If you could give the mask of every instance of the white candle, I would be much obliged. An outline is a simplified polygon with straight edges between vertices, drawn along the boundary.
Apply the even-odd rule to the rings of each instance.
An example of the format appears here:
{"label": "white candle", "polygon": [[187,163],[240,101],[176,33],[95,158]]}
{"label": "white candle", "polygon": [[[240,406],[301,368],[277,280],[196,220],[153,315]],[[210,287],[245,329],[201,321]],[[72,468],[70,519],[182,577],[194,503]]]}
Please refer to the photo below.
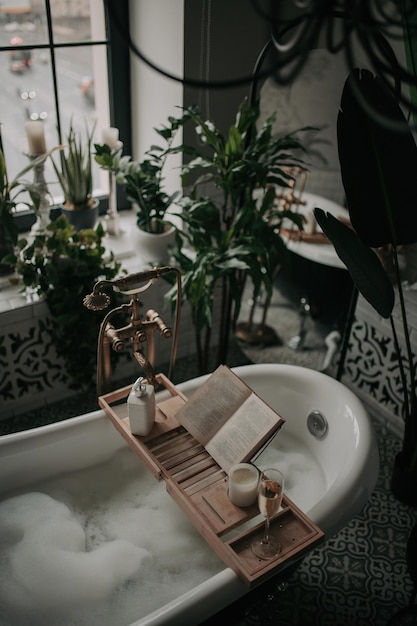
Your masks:
{"label": "white candle", "polygon": [[247,463],[240,463],[231,467],[229,473],[229,487],[228,496],[232,503],[240,507],[247,507],[251,505],[255,502],[257,495],[257,491],[259,479],[259,472],[255,466]]}
{"label": "white candle", "polygon": [[111,150],[115,150],[119,148],[121,143],[119,140],[119,129],[112,127],[102,130],[102,143],[108,145]]}
{"label": "white candle", "polygon": [[25,128],[28,140],[29,148],[29,155],[40,155],[46,153],[46,145],[44,131],[44,123],[41,121],[29,121],[25,123]]}

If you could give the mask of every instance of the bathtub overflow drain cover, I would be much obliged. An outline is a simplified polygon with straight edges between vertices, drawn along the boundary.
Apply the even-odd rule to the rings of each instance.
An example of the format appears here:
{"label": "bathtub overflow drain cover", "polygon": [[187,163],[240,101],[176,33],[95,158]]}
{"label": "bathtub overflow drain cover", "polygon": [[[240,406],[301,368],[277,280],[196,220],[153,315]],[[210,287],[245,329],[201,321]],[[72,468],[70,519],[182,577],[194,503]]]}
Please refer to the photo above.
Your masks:
{"label": "bathtub overflow drain cover", "polygon": [[328,423],[326,418],[317,410],[313,410],[307,417],[307,424],[309,432],[315,437],[319,439],[323,439],[326,435],[328,431]]}

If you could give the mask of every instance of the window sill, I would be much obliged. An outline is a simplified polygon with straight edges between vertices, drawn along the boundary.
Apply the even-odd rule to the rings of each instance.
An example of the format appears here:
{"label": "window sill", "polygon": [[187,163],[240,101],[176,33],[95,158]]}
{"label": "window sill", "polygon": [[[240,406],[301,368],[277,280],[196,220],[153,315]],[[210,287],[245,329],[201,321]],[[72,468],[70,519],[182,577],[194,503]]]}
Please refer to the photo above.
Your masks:
{"label": "window sill", "polygon": [[[120,213],[120,221],[121,235],[117,237],[106,236],[104,240],[105,245],[108,250],[113,252],[116,258],[128,272],[136,272],[149,267],[148,262],[139,255],[134,249],[134,244],[130,234],[136,227],[136,211],[132,210]],[[36,296],[31,296],[23,293],[23,286],[19,276],[13,274],[5,277],[0,277],[0,315],[2,319],[2,324],[8,323],[7,317],[10,316],[10,323],[17,321],[22,315],[26,316],[28,307],[44,308],[44,302]],[[36,311],[35,315],[40,313]]]}

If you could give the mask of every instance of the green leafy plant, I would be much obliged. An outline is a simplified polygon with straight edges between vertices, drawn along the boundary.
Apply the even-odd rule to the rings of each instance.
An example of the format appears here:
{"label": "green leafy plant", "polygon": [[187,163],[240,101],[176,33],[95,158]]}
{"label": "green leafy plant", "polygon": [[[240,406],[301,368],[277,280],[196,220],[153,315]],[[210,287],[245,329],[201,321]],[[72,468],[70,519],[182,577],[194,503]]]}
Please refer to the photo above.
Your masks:
{"label": "green leafy plant", "polygon": [[112,279],[119,273],[120,265],[103,245],[104,231],[100,223],[95,230],[89,229],[76,232],[62,215],[43,231],[36,234],[34,241],[18,240],[19,253],[16,270],[22,277],[23,285],[32,290],[47,302],[50,313],[48,329],[58,355],[64,359],[72,387],[85,389],[93,383],[96,369],[96,347],[99,328],[104,312],[91,313],[83,305],[83,296],[91,291],[92,286],[99,278]]}
{"label": "green leafy plant", "polygon": [[18,235],[18,230],[14,221],[13,211],[16,205],[17,196],[19,195],[19,190],[17,193],[13,193],[19,184],[16,180],[9,183],[3,152],[0,149],[0,220],[3,238],[7,237],[10,243],[16,246]]}
{"label": "green leafy plant", "polygon": [[[244,283],[248,275],[254,284],[254,298],[263,286],[270,295],[274,272],[279,264],[286,260],[286,248],[278,230],[283,218],[290,218],[301,228],[301,217],[291,212],[279,210],[275,205],[275,185],[287,187],[291,179],[285,168],[301,162],[293,154],[303,148],[294,134],[283,137],[274,137],[272,133],[273,116],[258,131],[255,126],[259,116],[258,107],[243,104],[239,108],[234,124],[225,138],[212,122],[203,120],[196,110],[191,108],[184,110],[193,123],[200,140],[199,147],[185,145],[175,148],[192,158],[183,168],[183,180],[186,185],[191,174],[195,177],[188,194],[181,200],[183,228],[176,231],[176,248],[171,252],[182,272],[183,300],[190,302],[195,332],[200,371],[207,371],[215,300],[220,300],[220,326],[216,364],[226,361],[230,327],[238,320]],[[177,295],[175,286],[166,297],[172,304],[176,302]],[[211,187],[210,195],[201,196],[200,189],[203,184]],[[254,198],[254,190],[258,190],[258,199]]]}
{"label": "green leafy plant", "polygon": [[92,142],[94,127],[90,132],[86,124],[86,135],[84,139],[80,133],[76,132],[71,121],[67,137],[67,145],[62,147],[59,153],[59,164],[51,157],[54,169],[64,196],[64,204],[70,208],[76,210],[84,208],[90,205],[92,200],[93,185],[92,164]]}
{"label": "green leafy plant", "polygon": [[[399,368],[402,389],[405,426],[402,448],[397,460],[402,472],[413,481],[414,503],[417,503],[417,423],[416,368],[411,343],[398,260],[398,246],[417,242],[417,148],[409,126],[394,96],[383,81],[366,70],[354,70],[347,79],[342,96],[337,128],[340,166],[353,230],[319,208],[315,210],[317,221],[334,245],[337,253],[348,269],[357,288],[379,315],[390,321]],[[390,250],[394,267],[405,345],[405,356],[401,349],[392,312],[395,304],[394,288],[375,250],[383,247]]]}
{"label": "green leafy plant", "polygon": [[[9,181],[7,171],[6,164],[3,151],[0,148],[0,248],[1,252],[0,257],[0,262],[7,267],[13,267],[16,260],[14,249],[17,243],[18,237],[18,229],[15,222],[14,216],[16,205],[20,202],[19,197],[25,191],[29,192],[33,208],[36,211],[39,205],[39,195],[34,184],[23,179],[23,176],[29,172],[35,166],[45,160],[46,156],[44,155],[30,162],[24,169],[19,172],[13,180]],[[28,206],[30,206],[29,203],[25,202]]]}
{"label": "green leafy plant", "polygon": [[131,156],[122,156],[122,149],[112,152],[106,144],[95,144],[95,161],[104,169],[113,172],[117,183],[125,189],[127,198],[138,206],[137,219],[137,227],[149,233],[159,234],[164,232],[167,224],[166,213],[180,193],[168,194],[164,189],[164,179],[163,174],[167,159],[172,152],[173,143],[177,134],[189,117],[187,110],[180,118],[168,117],[169,125],[154,130],[166,143],[165,149],[154,144],[146,153],[146,158],[140,162],[133,160]]}

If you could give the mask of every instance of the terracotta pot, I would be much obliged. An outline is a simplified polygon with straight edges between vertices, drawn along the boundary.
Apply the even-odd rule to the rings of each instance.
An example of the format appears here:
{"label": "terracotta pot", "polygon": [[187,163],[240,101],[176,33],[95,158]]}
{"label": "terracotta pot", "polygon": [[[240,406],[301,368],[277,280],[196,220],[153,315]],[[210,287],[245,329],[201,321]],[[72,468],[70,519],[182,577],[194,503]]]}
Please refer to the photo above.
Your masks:
{"label": "terracotta pot", "polygon": [[404,469],[402,465],[402,457],[401,453],[398,453],[395,458],[391,479],[391,489],[392,493],[398,500],[407,505],[413,507],[417,507],[417,476],[408,474]]}
{"label": "terracotta pot", "polygon": [[136,227],[131,233],[131,235],[135,250],[140,257],[145,261],[151,262],[155,264],[165,264],[169,263],[170,256],[169,247],[170,246],[175,244],[175,227],[169,227],[165,232],[160,234],[148,233]]}
{"label": "terracotta pot", "polygon": [[77,231],[85,229],[90,229],[94,228],[98,219],[99,211],[99,199],[92,199],[90,206],[84,207],[86,208],[74,209],[64,205],[61,206],[61,211],[63,215],[65,215],[69,223],[72,224]]}

